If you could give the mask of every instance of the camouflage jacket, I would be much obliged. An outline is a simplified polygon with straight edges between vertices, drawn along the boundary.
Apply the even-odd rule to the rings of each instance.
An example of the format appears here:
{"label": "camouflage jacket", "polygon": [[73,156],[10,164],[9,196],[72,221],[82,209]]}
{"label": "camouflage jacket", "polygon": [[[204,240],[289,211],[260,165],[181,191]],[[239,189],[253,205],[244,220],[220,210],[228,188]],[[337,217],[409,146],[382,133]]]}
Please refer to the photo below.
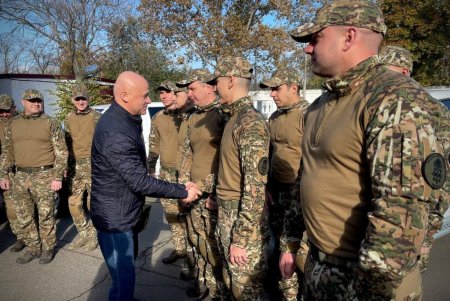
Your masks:
{"label": "camouflage jacket", "polygon": [[87,111],[83,112],[78,112],[74,111],[68,114],[63,122],[64,126],[65,136],[66,142],[70,157],[75,158],[87,158],[91,156],[91,150],[92,140],[95,128],[95,126],[100,118],[101,114],[95,110],[90,107]]}
{"label": "camouflage jacket", "polygon": [[162,168],[166,167],[175,169],[178,146],[178,132],[182,120],[180,117],[178,110],[172,110],[164,109],[155,114],[152,120],[152,124],[149,137],[149,154],[147,162],[149,173],[151,174],[155,173],[156,165],[159,157]]}
{"label": "camouflage jacket", "polygon": [[[370,57],[342,75],[337,76],[325,82],[325,87],[328,91],[312,104],[306,116],[307,125],[310,110],[317,109],[317,105],[333,102],[346,103],[350,97],[360,97],[359,106],[361,111],[357,122],[359,130],[353,132],[363,138],[360,144],[362,161],[359,172],[361,181],[370,181],[361,185],[371,188],[369,192],[361,192],[364,198],[362,208],[367,208],[367,225],[359,250],[359,275],[369,281],[375,281],[381,284],[389,282],[395,288],[406,274],[414,268],[427,230],[428,206],[441,201],[443,206],[448,206],[448,182],[445,178],[445,169],[442,165],[448,164],[448,154],[446,160],[442,155],[448,152],[448,132],[446,136],[447,141],[437,142],[443,128],[436,123],[444,118],[442,111],[436,110],[436,102],[420,85],[410,78],[389,70],[380,64],[378,57]],[[304,178],[307,171],[305,161],[305,171],[302,175]],[[334,183],[326,183],[327,186],[332,187]],[[391,292],[386,288],[386,296]],[[302,146],[306,146],[305,137]],[[319,143],[315,140],[309,143]]]}
{"label": "camouflage jacket", "polygon": [[220,111],[218,100],[216,100],[204,108],[199,108],[192,114],[187,122],[187,130],[183,144],[183,148],[181,156],[180,177],[181,184],[190,181],[194,181],[202,192],[214,194],[217,180],[218,162],[218,156],[219,148],[225,122]]}
{"label": "camouflage jacket", "polygon": [[261,114],[254,109],[252,101],[248,96],[238,100],[229,106],[230,118],[224,130],[220,148],[220,159],[218,181],[216,191],[218,197],[224,200],[239,200],[240,204],[237,218],[234,223],[232,234],[232,243],[241,248],[245,248],[249,239],[254,231],[260,231],[259,227],[264,221],[265,185],[267,181],[268,165],[269,133],[267,124]]}
{"label": "camouflage jacket", "polygon": [[[300,238],[302,234],[298,232],[304,227],[299,199],[300,195],[299,189],[300,185],[298,178],[302,153],[301,152],[301,143],[303,135],[304,120],[303,117],[308,105],[306,101],[301,100],[292,105],[280,108],[272,114],[269,119],[270,141],[270,169],[267,187],[270,192],[271,188],[276,189],[290,190],[282,195],[287,197],[279,200],[283,209],[283,231],[280,238],[280,250],[283,252],[289,252],[296,253],[300,245]],[[279,185],[288,183],[291,185]]]}
{"label": "camouflage jacket", "polygon": [[12,128],[16,125],[14,124],[22,119],[29,119],[34,120],[39,119],[43,120],[48,126],[50,131],[49,136],[51,145],[53,149],[54,158],[53,167],[54,180],[60,180],[63,178],[64,172],[67,168],[67,160],[68,154],[63,132],[60,124],[57,120],[50,117],[48,115],[42,114],[27,116],[22,113],[14,117],[6,128],[4,142],[4,151],[0,158],[0,178],[5,178],[10,169],[15,165],[15,158],[14,154],[15,148],[14,144],[15,142],[12,136]]}

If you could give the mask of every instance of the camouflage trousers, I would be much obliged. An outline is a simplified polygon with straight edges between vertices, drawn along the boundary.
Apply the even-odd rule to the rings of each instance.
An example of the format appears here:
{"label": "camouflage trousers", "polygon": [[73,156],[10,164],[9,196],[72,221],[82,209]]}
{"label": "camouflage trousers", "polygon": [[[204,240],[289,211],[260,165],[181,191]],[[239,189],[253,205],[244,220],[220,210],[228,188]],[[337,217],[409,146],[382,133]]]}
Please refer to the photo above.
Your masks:
{"label": "camouflage trousers", "polygon": [[191,212],[188,218],[188,235],[190,241],[197,251],[196,258],[198,273],[197,280],[199,284],[204,284],[209,290],[209,295],[212,297],[224,296],[226,290],[222,280],[222,261],[215,236],[215,231],[217,223],[217,212],[211,211],[205,207],[205,199],[201,199],[191,208]]}
{"label": "camouflage trousers", "polygon": [[[187,253],[187,243],[186,220],[184,210],[179,203],[179,199],[169,199],[161,198],[160,200],[162,205],[164,209],[166,219],[170,227],[171,231],[171,239],[173,244],[176,251],[180,253]],[[160,174],[159,178],[163,180],[176,183],[178,181],[175,169],[161,167]]]}
{"label": "camouflage trousers", "polygon": [[85,211],[83,207],[83,198],[85,191],[87,194],[87,208],[90,209],[91,178],[91,170],[90,158],[79,160],[70,165],[67,181],[69,197],[68,198],[69,210],[80,237],[97,237],[96,231],[91,222],[87,219]]}
{"label": "camouflage trousers", "polygon": [[[12,187],[10,187],[10,189],[5,191],[2,191],[3,197],[5,203],[6,213],[7,218],[10,224],[10,227],[12,231],[16,236],[18,240],[22,240],[23,239],[21,235],[20,228],[21,230],[20,224],[17,217],[16,211],[12,194]],[[14,176],[15,175],[10,175],[9,177],[11,180]],[[12,182],[10,179],[10,185],[12,186]]]}
{"label": "camouflage trousers", "polygon": [[[22,238],[25,244],[30,251],[38,251],[42,248],[44,250],[53,250],[56,243],[55,203],[55,193],[51,189],[51,183],[54,178],[52,169],[33,172],[30,173],[18,171],[13,179],[12,191],[14,198],[14,204],[20,227],[19,233],[22,233]],[[39,218],[35,219],[35,205],[36,205]]]}
{"label": "camouflage trousers", "polygon": [[[298,206],[298,199],[299,191],[293,185],[277,183],[275,188],[271,189],[272,200],[273,202],[268,205],[269,212],[268,216],[270,229],[273,234],[275,241],[274,251],[271,255],[269,259],[271,266],[276,271],[276,275],[270,275],[269,278],[272,277],[276,278],[278,282],[278,289],[284,301],[292,301],[297,300],[297,296],[302,295],[303,279],[303,265],[298,263],[306,262],[306,256],[308,252],[306,241],[306,234],[302,244],[296,255],[297,266],[301,269],[295,271],[291,278],[287,279],[283,279],[278,265],[280,254],[280,238],[282,233],[287,211]],[[294,215],[295,212],[288,212]]]}
{"label": "camouflage trousers", "polygon": [[266,220],[257,222],[254,232],[250,238],[246,247],[246,253],[248,260],[247,264],[243,266],[236,265],[232,265],[229,259],[229,253],[232,237],[232,230],[238,215],[238,209],[225,209],[219,205],[218,218],[216,232],[216,237],[218,241],[221,254],[224,259],[223,276],[225,284],[235,300],[250,300],[254,301],[261,300],[269,300],[265,291],[263,282],[266,276],[268,270],[267,259],[267,248],[269,235],[268,226]]}
{"label": "camouflage trousers", "polygon": [[353,261],[347,261],[346,265],[337,265],[318,260],[309,252],[305,267],[305,285],[303,297],[305,301],[319,301],[323,300],[350,301],[383,301],[387,300],[391,301],[420,301],[422,298],[422,291],[420,270],[418,265],[410,272],[405,277],[398,287],[393,288],[391,283],[387,283],[380,279],[375,279],[369,275],[358,273],[358,263]]}

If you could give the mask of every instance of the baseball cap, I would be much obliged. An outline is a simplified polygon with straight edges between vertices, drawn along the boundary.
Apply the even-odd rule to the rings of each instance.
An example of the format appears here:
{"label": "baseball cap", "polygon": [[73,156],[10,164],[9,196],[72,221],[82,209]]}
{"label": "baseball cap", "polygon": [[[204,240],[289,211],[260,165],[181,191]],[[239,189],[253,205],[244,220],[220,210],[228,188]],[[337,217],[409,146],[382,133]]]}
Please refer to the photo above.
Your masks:
{"label": "baseball cap", "polygon": [[84,86],[78,85],[74,85],[72,89],[72,97],[76,99],[77,98],[82,98],[89,99],[89,94],[87,90]]}
{"label": "baseball cap", "polygon": [[369,1],[357,0],[338,0],[324,5],[316,14],[312,22],[300,26],[289,33],[293,39],[299,42],[305,43],[310,41],[313,34],[331,25],[352,26],[370,29],[376,32],[382,33],[384,35],[387,29],[381,9],[375,4]]}
{"label": "baseball cap", "polygon": [[407,68],[411,73],[413,68],[413,60],[410,52],[404,48],[397,46],[385,46],[380,50],[379,55],[381,62],[391,65],[396,66],[403,68]]}
{"label": "baseball cap", "polygon": [[26,89],[23,94],[22,99],[26,100],[37,99],[44,100],[44,99],[42,95],[38,90],[32,89]]}
{"label": "baseball cap", "polygon": [[12,97],[8,96],[10,95],[5,94],[1,94],[0,97],[0,109],[3,110],[9,110],[12,106],[14,102],[12,98]]}
{"label": "baseball cap", "polygon": [[184,92],[188,92],[187,86],[178,86],[178,83],[176,83],[177,86],[175,90],[174,91],[175,93]]}
{"label": "baseball cap", "polygon": [[268,87],[273,88],[278,87],[284,84],[295,84],[300,85],[302,81],[302,79],[300,75],[295,70],[288,68],[280,68],[272,74],[272,77],[260,83],[260,87],[262,88],[266,88]]}
{"label": "baseball cap", "polygon": [[162,81],[159,85],[155,90],[155,91],[164,90],[171,91],[175,91],[175,90],[177,87],[173,81],[165,80],[166,81]]}
{"label": "baseball cap", "polygon": [[213,80],[219,77],[226,76],[232,76],[250,79],[253,78],[253,68],[249,61],[244,58],[240,57],[234,57],[230,56],[224,58],[218,62],[217,66],[214,72]]}
{"label": "baseball cap", "polygon": [[208,83],[209,82],[215,78],[212,73],[205,69],[195,69],[188,75],[186,79],[176,83],[177,87],[185,87],[189,85],[193,82],[195,81],[199,81],[204,83]]}

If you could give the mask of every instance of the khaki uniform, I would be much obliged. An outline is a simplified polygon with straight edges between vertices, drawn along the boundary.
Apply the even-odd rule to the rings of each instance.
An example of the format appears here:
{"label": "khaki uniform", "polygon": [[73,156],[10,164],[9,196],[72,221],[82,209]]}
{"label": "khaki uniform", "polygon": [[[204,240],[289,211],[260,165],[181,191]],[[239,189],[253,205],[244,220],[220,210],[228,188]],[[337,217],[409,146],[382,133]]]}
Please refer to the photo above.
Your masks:
{"label": "khaki uniform", "polygon": [[[262,115],[253,108],[252,100],[247,96],[236,101],[230,105],[230,119],[225,127],[220,147],[218,182],[216,190],[219,205],[218,220],[216,234],[222,255],[225,260],[224,273],[225,283],[237,300],[257,300],[266,299],[263,283],[267,271],[266,250],[269,235],[267,221],[264,211],[265,195],[265,185],[267,181],[269,140],[269,134],[267,124]],[[248,260],[246,266],[231,265],[229,255],[230,244],[246,249]]]}
{"label": "khaki uniform", "polygon": [[[154,173],[158,157],[160,160],[160,166],[161,166],[159,178],[171,182],[178,182],[178,173],[176,169],[177,154],[178,148],[178,139],[179,131],[182,120],[179,111],[165,109],[160,111],[153,117],[151,130],[149,138],[149,154],[148,163],[149,173]],[[161,203],[165,211],[166,218],[171,229],[172,241],[176,251],[181,254],[186,254],[187,242],[187,235],[182,219],[180,222],[180,213],[183,211],[177,199],[167,199],[161,198]]]}
{"label": "khaki uniform", "polygon": [[[9,170],[15,165],[18,169],[12,181],[14,204],[17,210],[17,215],[24,241],[30,252],[39,252],[42,244],[42,250],[50,251],[54,249],[56,241],[55,218],[54,214],[55,208],[54,193],[51,189],[51,181],[56,180],[61,180],[66,168],[67,150],[60,124],[55,120],[44,114],[39,114],[28,116],[22,114],[13,118],[5,132],[4,149],[0,159],[0,178],[5,178]],[[39,230],[35,227],[34,208],[35,203],[38,210],[39,217],[38,222]]]}
{"label": "khaki uniform", "polygon": [[198,279],[200,284],[205,284],[209,289],[209,293],[211,297],[219,297],[219,289],[220,285],[222,260],[219,253],[217,242],[215,238],[215,232],[217,221],[217,212],[209,210],[205,206],[206,199],[210,197],[215,200],[215,190],[219,160],[218,156],[220,143],[225,123],[225,119],[218,106],[218,102],[216,101],[204,108],[199,108],[195,113],[191,115],[187,123],[187,131],[182,154],[180,173],[180,179],[182,183],[189,181],[193,181],[203,193],[202,197],[192,205],[191,214],[188,218],[188,230],[190,241],[200,253],[197,262],[199,273]]}
{"label": "khaki uniform", "polygon": [[[269,120],[269,126],[271,146],[270,157],[270,169],[268,187],[273,199],[273,203],[269,205],[269,223],[276,238],[276,246],[279,246],[281,252],[291,252],[300,256],[298,262],[305,262],[308,249],[305,241],[301,242],[302,233],[299,233],[301,220],[299,183],[297,179],[300,168],[301,154],[301,142],[303,134],[303,116],[308,103],[304,101],[300,101],[290,106],[281,108],[272,114]],[[296,272],[291,278],[279,280],[279,287],[285,300],[297,300],[297,296],[299,287],[299,280]],[[273,265],[278,271],[278,261],[280,252],[275,250]],[[301,279],[304,275],[299,275]],[[304,267],[300,267],[302,271]]]}
{"label": "khaki uniform", "polygon": [[[2,192],[5,204],[6,210],[6,215],[9,221],[12,232],[16,235],[18,241],[22,239],[20,233],[20,227],[19,222],[17,218],[16,211],[14,207],[13,199],[11,190],[13,190],[11,186],[10,189]],[[11,120],[10,118],[0,118],[0,154],[3,152],[1,148],[3,148],[5,131]],[[6,179],[10,179],[14,177],[14,173],[10,172],[6,177]]]}
{"label": "khaki uniform", "polygon": [[[305,131],[302,142],[303,158],[303,171],[301,179],[301,204],[311,249],[305,269],[306,288],[305,297],[309,300],[421,300],[421,280],[417,261],[427,230],[428,204],[438,202],[442,197],[442,204],[448,204],[448,195],[437,185],[434,190],[428,183],[442,179],[442,169],[439,165],[426,163],[431,154],[444,154],[443,145],[448,149],[448,135],[446,143],[438,143],[435,121],[443,117],[442,111],[436,111],[436,103],[423,88],[410,78],[386,69],[376,56],[362,62],[344,74],[328,80],[325,85],[327,91],[309,107],[305,120]],[[422,168],[434,168],[431,177],[422,172]]]}
{"label": "khaki uniform", "polygon": [[90,210],[91,174],[91,164],[90,164],[92,140],[96,124],[101,116],[97,111],[90,109],[86,112],[80,113],[74,112],[69,114],[64,121],[64,126],[69,154],[68,171],[67,179],[69,196],[69,208],[75,225],[81,237],[96,237],[96,232],[91,222],[88,222],[83,207],[83,196],[86,191],[87,195],[87,206]]}

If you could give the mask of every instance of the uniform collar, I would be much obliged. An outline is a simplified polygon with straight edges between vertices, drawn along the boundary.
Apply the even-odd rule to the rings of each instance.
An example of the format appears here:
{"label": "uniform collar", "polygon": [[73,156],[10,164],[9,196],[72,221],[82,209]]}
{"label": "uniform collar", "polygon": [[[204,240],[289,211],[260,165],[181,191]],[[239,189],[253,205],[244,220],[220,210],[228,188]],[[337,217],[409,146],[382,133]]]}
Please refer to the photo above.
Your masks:
{"label": "uniform collar", "polygon": [[210,111],[219,106],[219,104],[218,97],[211,102],[211,103],[204,107],[197,107],[196,110],[197,113],[201,113]]}
{"label": "uniform collar", "polygon": [[173,110],[170,110],[166,108],[163,109],[163,114],[173,116],[177,114],[178,112],[178,110],[177,109]]}
{"label": "uniform collar", "polygon": [[308,103],[307,102],[302,100],[303,99],[299,99],[299,101],[295,102],[295,103],[288,106],[281,107],[276,110],[281,113],[286,113],[292,110],[293,109],[301,108],[302,109],[306,108],[308,105]]}
{"label": "uniform collar", "polygon": [[43,113],[44,112],[35,113],[37,114],[27,115],[23,112],[22,113],[22,117],[25,119],[36,119],[40,118]]}
{"label": "uniform collar", "polygon": [[75,114],[78,115],[85,115],[89,114],[92,110],[91,107],[88,106],[84,111],[79,111],[75,109]]}
{"label": "uniform collar", "polygon": [[251,98],[248,96],[241,98],[232,103],[233,104],[228,105],[228,108],[231,116],[235,115],[238,112],[243,108],[254,105],[253,104]]}
{"label": "uniform collar", "polygon": [[336,93],[341,97],[347,95],[352,89],[361,85],[365,80],[365,75],[370,70],[376,66],[381,64],[379,60],[378,56],[373,56],[361,62],[357,65],[346,72],[340,75],[338,75],[326,81],[323,86],[328,91]]}

